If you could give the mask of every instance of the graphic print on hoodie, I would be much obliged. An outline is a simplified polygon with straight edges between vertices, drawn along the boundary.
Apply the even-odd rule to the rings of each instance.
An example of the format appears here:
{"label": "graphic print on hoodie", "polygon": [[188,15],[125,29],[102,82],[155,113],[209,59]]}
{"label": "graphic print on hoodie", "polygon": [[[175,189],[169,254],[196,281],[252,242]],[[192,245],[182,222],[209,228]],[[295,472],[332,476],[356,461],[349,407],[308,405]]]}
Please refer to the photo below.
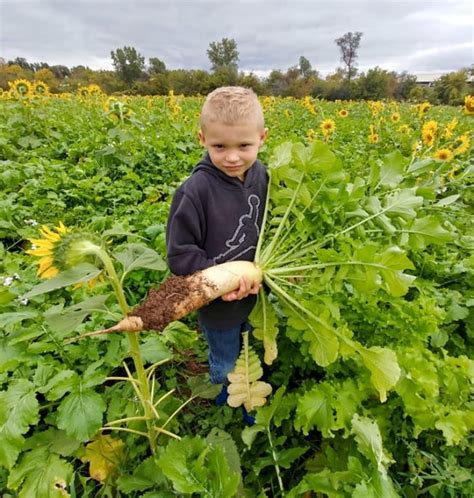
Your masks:
{"label": "graphic print on hoodie", "polygon": [[[232,260],[242,260],[253,261],[263,216],[263,208],[266,197],[268,178],[265,168],[258,159],[247,172],[243,182],[236,178],[230,177],[216,168],[207,153],[194,169],[191,175],[177,190],[173,198],[168,219],[166,236],[167,240],[168,262],[171,271],[177,275],[187,275],[214,265]],[[220,299],[214,301],[199,312],[200,320],[207,326],[217,328],[225,328],[236,325],[245,321],[256,300],[254,295],[242,300],[227,302]]]}
{"label": "graphic print on hoodie", "polygon": [[227,261],[242,259],[246,253],[251,253],[255,254],[256,245],[243,245],[248,237],[253,241],[256,236],[257,242],[260,229],[258,224],[260,200],[258,196],[252,193],[248,198],[249,211],[240,217],[238,225],[231,239],[227,240],[225,244],[229,249],[225,252],[213,258],[213,261],[217,264]]}

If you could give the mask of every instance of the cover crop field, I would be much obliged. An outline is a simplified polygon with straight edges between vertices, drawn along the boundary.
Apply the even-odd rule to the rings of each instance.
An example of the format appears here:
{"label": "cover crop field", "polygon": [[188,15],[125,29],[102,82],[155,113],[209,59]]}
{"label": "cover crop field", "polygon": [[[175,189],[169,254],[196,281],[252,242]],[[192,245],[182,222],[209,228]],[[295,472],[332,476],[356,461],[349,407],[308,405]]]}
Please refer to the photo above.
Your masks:
{"label": "cover crop field", "polygon": [[[474,293],[473,168],[471,149],[474,100],[468,96],[464,108],[390,102],[325,102],[307,97],[303,99],[261,97],[270,136],[259,156],[271,171],[270,193],[256,259],[263,270],[265,284],[251,318],[255,331],[243,351],[238,380],[247,387],[246,406],[265,405],[252,411],[257,424],[244,427],[241,409],[215,406],[213,399],[220,389],[208,382],[206,348],[192,313],[162,330],[80,336],[113,326],[169,275],[165,261],[165,225],[172,195],[203,153],[196,136],[202,97],[107,97],[95,86],[85,88],[77,95],[48,96],[47,87],[30,88],[28,82],[18,82],[0,97],[0,253],[0,488],[3,497],[42,498],[65,497],[235,497],[457,497],[474,495],[472,474]],[[259,380],[271,386],[271,395],[254,387]]]}

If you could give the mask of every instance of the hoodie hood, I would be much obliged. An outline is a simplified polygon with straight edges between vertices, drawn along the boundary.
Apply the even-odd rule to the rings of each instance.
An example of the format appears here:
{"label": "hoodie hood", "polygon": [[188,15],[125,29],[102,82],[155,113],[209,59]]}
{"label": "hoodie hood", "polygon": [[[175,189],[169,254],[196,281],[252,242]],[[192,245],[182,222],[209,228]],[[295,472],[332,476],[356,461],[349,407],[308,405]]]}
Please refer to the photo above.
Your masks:
{"label": "hoodie hood", "polygon": [[256,169],[254,166],[258,163],[262,164],[257,159],[254,164],[247,170],[243,182],[237,178],[228,176],[214,165],[210,158],[209,154],[206,152],[192,172],[192,175],[199,171],[203,171],[214,176],[214,177],[228,186],[235,188],[241,189],[242,187],[247,188],[251,187],[254,183],[256,179]]}

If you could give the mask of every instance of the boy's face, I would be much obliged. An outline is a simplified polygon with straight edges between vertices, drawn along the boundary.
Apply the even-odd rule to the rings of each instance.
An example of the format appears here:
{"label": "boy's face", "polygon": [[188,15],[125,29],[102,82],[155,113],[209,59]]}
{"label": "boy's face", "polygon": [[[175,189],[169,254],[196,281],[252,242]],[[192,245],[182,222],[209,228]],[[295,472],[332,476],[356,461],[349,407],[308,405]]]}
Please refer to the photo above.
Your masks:
{"label": "boy's face", "polygon": [[219,123],[210,123],[206,126],[205,133],[201,130],[199,133],[200,143],[206,148],[213,163],[220,171],[231,177],[235,177],[243,181],[245,176],[245,172],[254,164],[260,147],[265,141],[268,131],[266,128],[261,131],[256,123],[242,123],[230,125]]}

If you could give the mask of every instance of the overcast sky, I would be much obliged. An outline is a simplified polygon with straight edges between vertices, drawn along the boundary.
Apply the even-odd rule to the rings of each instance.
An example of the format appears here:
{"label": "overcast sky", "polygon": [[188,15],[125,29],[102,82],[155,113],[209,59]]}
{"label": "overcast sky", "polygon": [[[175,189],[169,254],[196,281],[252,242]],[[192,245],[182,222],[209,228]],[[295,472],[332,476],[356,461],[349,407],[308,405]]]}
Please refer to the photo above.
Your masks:
{"label": "overcast sky", "polygon": [[223,37],[236,39],[239,55],[239,69],[262,75],[273,69],[284,69],[297,64],[301,55],[309,59],[314,69],[326,74],[341,66],[339,50],[334,40],[349,31],[363,31],[359,52],[358,67],[363,71],[376,66],[399,72],[406,70],[411,73],[446,72],[469,66],[473,63],[473,2],[469,0],[294,0],[222,0],[218,1],[198,0],[0,0],[0,56],[7,61],[21,56],[31,62],[44,62],[69,66],[84,65],[94,69],[112,69],[110,51],[120,47],[133,45],[144,58],[157,57],[164,61],[168,69],[211,69],[206,51],[211,41],[220,41]]}

